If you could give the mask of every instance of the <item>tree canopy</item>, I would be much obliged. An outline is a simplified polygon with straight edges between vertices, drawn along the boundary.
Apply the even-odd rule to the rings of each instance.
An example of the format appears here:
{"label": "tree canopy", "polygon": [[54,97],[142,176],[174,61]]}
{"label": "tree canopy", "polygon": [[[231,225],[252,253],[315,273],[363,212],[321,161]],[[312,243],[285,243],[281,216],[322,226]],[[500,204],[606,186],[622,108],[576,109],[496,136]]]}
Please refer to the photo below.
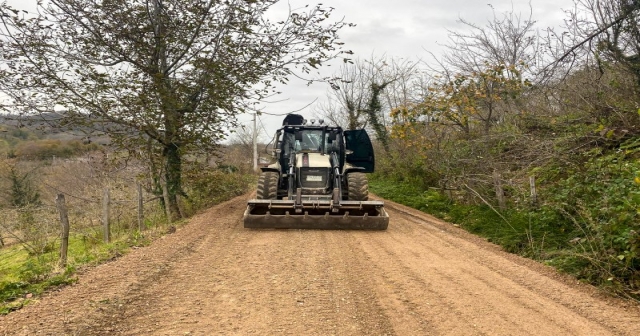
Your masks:
{"label": "tree canopy", "polygon": [[268,13],[277,0],[258,1],[240,0],[51,0],[38,3],[37,14],[19,11],[4,4],[0,6],[3,81],[0,88],[8,97],[14,113],[56,113],[58,126],[85,124],[89,129],[108,133],[115,145],[135,151],[157,147],[163,162],[160,171],[165,175],[170,197],[170,206],[176,215],[175,196],[181,192],[180,178],[182,156],[192,149],[211,150],[224,135],[226,127],[235,123],[235,116],[249,109],[258,101],[276,93],[273,85],[286,82],[291,75],[307,75],[326,61],[343,53],[337,32],[347,24],[341,21],[328,23],[332,9],[316,6],[290,11],[281,21],[271,22]]}

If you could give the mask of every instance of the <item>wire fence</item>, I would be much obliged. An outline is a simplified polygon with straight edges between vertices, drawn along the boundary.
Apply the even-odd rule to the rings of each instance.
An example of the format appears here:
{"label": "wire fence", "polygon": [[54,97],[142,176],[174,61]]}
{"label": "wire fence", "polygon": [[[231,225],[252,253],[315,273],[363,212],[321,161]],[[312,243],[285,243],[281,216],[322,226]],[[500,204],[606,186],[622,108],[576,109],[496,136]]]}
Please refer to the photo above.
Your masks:
{"label": "wire fence", "polygon": [[121,236],[143,231],[152,226],[166,221],[159,202],[155,202],[159,197],[149,192],[151,182],[144,178],[144,166],[130,163],[119,166],[112,166],[101,157],[89,157],[82,160],[56,160],[45,163],[39,162],[18,162],[17,166],[22,172],[32,168],[38,173],[33,176],[39,186],[39,202],[18,208],[8,207],[0,208],[0,247],[16,244],[21,244],[29,253],[38,255],[50,251],[53,246],[60,246],[61,263],[66,263],[68,237],[80,236],[84,240],[108,242]]}

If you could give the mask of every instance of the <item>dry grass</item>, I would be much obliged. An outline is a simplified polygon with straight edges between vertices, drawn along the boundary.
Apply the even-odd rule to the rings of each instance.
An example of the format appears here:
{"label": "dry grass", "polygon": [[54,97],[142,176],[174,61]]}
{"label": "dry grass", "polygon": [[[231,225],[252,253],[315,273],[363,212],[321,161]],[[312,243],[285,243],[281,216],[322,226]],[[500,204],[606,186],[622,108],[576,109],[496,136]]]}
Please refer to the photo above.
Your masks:
{"label": "dry grass", "polygon": [[[29,220],[24,219],[25,210],[16,210],[7,206],[7,197],[4,197],[4,207],[0,207],[0,231],[5,238],[5,244],[20,242],[27,243],[41,235],[56,237],[60,229],[59,215],[55,207],[56,194],[64,194],[70,221],[71,233],[95,236],[101,234],[104,192],[108,187],[111,201],[110,219],[112,235],[116,236],[128,234],[138,229],[137,216],[137,183],[148,184],[146,180],[140,178],[144,171],[141,165],[129,163],[123,164],[111,164],[106,155],[93,153],[70,160],[38,161],[25,161],[5,160],[0,166],[6,168],[0,171],[0,177],[5,172],[7,167],[16,167],[21,172],[31,171],[30,175],[40,194],[41,205],[28,208]],[[157,202],[144,202],[145,224],[163,222],[163,218]],[[2,179],[2,190],[9,190],[7,179]],[[144,200],[153,199],[153,195],[143,191]]]}

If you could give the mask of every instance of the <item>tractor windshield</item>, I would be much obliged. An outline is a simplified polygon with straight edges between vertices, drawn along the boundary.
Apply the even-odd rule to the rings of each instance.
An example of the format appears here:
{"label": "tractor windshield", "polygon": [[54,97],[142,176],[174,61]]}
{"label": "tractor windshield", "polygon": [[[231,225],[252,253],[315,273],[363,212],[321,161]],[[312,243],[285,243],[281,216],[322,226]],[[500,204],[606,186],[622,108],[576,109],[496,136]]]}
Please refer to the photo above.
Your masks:
{"label": "tractor windshield", "polygon": [[296,150],[304,152],[321,152],[324,146],[323,145],[324,141],[323,136],[323,130],[302,130],[302,140],[296,140]]}
{"label": "tractor windshield", "polygon": [[297,140],[292,130],[288,132],[285,131],[282,138],[283,144],[283,148],[286,158],[292,150],[296,152],[318,153],[329,154],[332,150],[336,150],[340,145],[339,140],[337,141],[330,142],[330,134],[329,130],[321,129],[304,129],[296,131],[298,132]]}

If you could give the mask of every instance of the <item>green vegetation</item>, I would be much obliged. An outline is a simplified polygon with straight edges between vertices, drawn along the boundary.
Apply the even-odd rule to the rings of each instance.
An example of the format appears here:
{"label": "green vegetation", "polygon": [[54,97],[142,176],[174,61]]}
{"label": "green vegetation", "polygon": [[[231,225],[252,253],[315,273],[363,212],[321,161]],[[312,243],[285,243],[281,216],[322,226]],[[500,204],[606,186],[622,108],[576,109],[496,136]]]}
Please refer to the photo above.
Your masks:
{"label": "green vegetation", "polygon": [[19,142],[15,147],[11,155],[18,158],[36,160],[44,160],[54,158],[68,158],[77,156],[87,152],[97,150],[99,145],[93,144],[85,144],[78,140],[70,140],[66,141],[42,139],[44,140],[35,140]]}
{"label": "green vegetation", "polygon": [[9,168],[8,178],[10,182],[9,203],[13,206],[21,208],[31,205],[36,205],[40,204],[40,193],[35,189],[29,172],[23,173],[18,172],[15,166]]}
{"label": "green vegetation", "polygon": [[72,275],[74,269],[70,266],[64,270],[53,272],[55,256],[51,253],[41,255],[36,257],[28,254],[27,251],[17,244],[16,246],[0,249],[0,314],[5,314],[11,311],[18,309],[30,301],[29,299],[41,293],[47,289],[58,286],[73,283],[75,280]]}
{"label": "green vegetation", "polygon": [[481,202],[471,203],[465,198],[449,198],[439,190],[423,188],[419,183],[377,174],[371,178],[371,190],[381,196],[423,211],[459,225],[467,230],[502,246],[507,251],[543,261],[592,284],[606,288],[614,293],[638,299],[640,295],[640,192],[640,141],[635,139],[625,142],[615,149],[605,150],[597,148],[582,153],[578,162],[552,163],[535,169],[533,173],[539,177],[539,204],[530,204],[525,201],[515,202],[525,199],[525,195],[512,195],[512,200],[506,209],[498,211]]}
{"label": "green vegetation", "polygon": [[149,243],[150,239],[138,234],[122,237],[118,240],[108,244],[103,244],[101,238],[89,232],[88,234],[76,234],[69,239],[69,254],[70,258],[67,266],[63,268],[57,267],[59,246],[46,253],[38,255],[29,254],[21,245],[16,245],[0,250],[0,314],[5,314],[21,307],[29,301],[28,299],[36,296],[47,290],[58,286],[71,284],[76,281],[74,274],[78,268],[111,260],[124,254],[132,246],[142,246]]}
{"label": "green vegetation", "polygon": [[78,156],[88,152],[97,150],[100,147],[94,143],[86,143],[73,136],[66,140],[52,139],[45,138],[49,135],[36,128],[21,127],[21,128],[8,125],[0,125],[0,157],[17,158],[23,160],[45,160],[55,158],[69,158]]}
{"label": "green vegetation", "polygon": [[189,184],[190,195],[189,200],[190,208],[195,210],[199,209],[203,209],[240,195],[244,194],[248,190],[248,186],[252,184],[255,180],[255,176],[250,174],[244,174],[233,172],[238,168],[226,166],[222,166],[217,170],[203,170],[198,172],[192,171],[187,173]]}
{"label": "green vegetation", "polygon": [[487,205],[472,205],[454,202],[436,190],[424,190],[414,184],[402,181],[394,181],[382,178],[378,175],[370,180],[371,191],[378,195],[433,215],[447,221],[458,224],[462,227],[471,232],[487,238],[491,241],[504,247],[507,251],[520,254],[538,259],[548,257],[549,253],[562,249],[574,231],[572,223],[561,223],[558,216],[552,212],[543,210],[537,211],[524,211],[517,209],[511,209],[498,213]]}

